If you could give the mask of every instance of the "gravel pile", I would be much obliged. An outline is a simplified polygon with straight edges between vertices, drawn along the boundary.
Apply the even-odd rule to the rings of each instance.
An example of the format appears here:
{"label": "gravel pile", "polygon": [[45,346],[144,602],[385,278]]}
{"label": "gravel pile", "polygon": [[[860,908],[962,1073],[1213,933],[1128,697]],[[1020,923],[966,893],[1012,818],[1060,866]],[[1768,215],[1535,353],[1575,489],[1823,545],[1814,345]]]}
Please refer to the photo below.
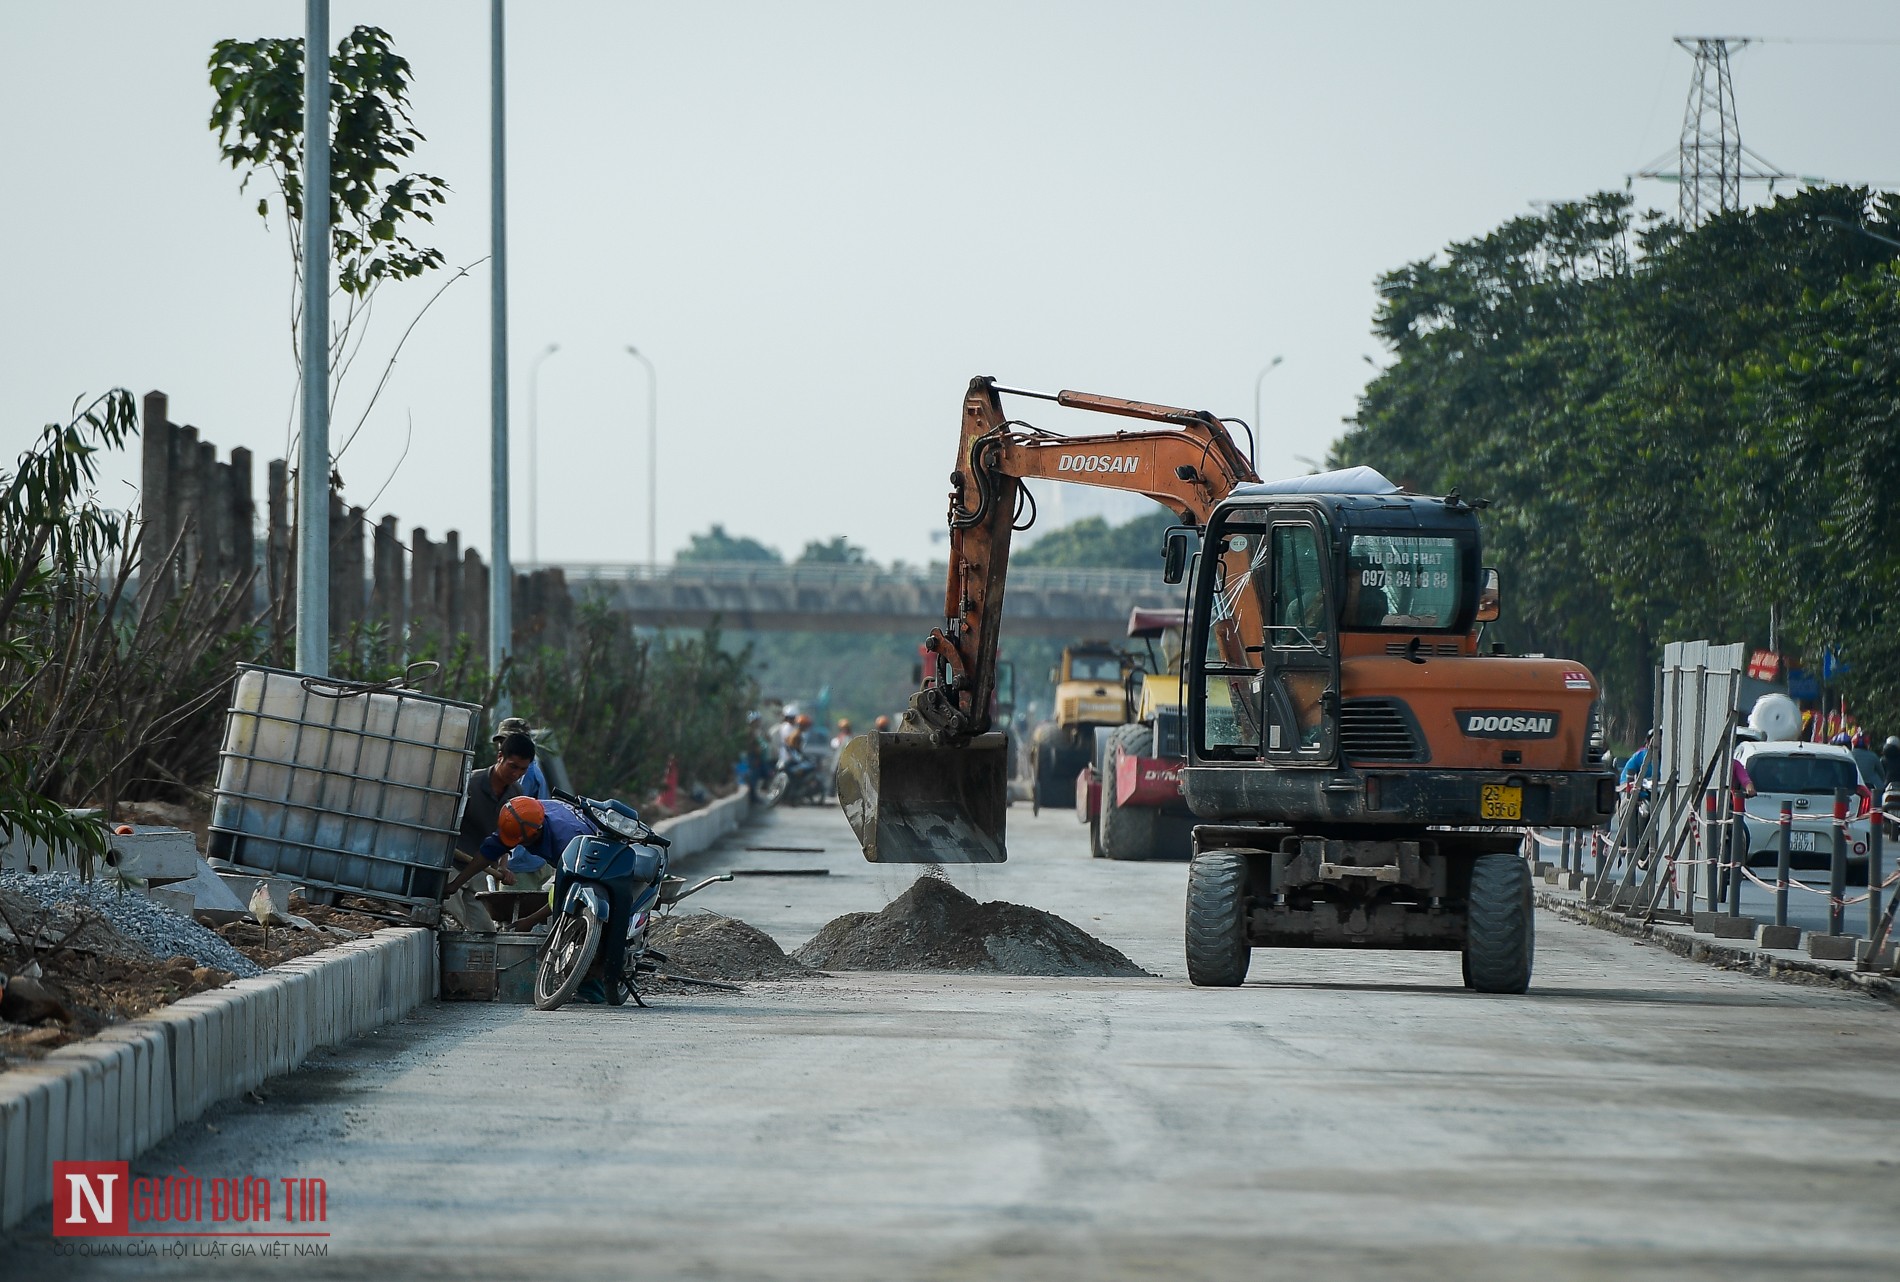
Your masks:
{"label": "gravel pile", "polygon": [[1062,919],[1037,909],[1003,902],[979,903],[941,876],[925,875],[878,913],[851,913],[832,920],[791,957],[809,966],[846,970],[983,972],[1012,975],[1145,977],[1147,973],[1113,948]]}
{"label": "gravel pile", "polygon": [[260,968],[212,931],[157,904],[134,890],[121,891],[107,882],[83,882],[72,873],[29,874],[0,871],[0,887],[59,910],[83,905],[106,919],[117,933],[159,960],[185,955],[201,966],[214,967],[244,978],[262,973]]}
{"label": "gravel pile", "polygon": [[769,935],[737,919],[704,912],[668,918],[656,923],[650,933],[651,946],[669,959],[662,969],[697,978],[729,981],[802,979],[815,977],[817,972],[788,957]]}

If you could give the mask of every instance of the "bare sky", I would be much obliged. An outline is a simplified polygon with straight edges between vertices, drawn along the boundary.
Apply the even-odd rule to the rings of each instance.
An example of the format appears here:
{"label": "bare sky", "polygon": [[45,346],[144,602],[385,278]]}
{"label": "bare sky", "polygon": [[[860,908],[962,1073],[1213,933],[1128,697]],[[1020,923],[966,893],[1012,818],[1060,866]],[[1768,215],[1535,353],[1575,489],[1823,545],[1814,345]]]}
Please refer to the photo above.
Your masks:
{"label": "bare sky", "polygon": [[[716,520],[795,554],[806,541],[844,534],[881,559],[925,560],[937,546],[961,393],[970,375],[1170,402],[1251,418],[1257,371],[1280,355],[1263,391],[1262,472],[1283,475],[1325,455],[1380,352],[1369,332],[1375,276],[1544,201],[1610,188],[1676,143],[1691,66],[1673,33],[1800,37],[1739,52],[1733,67],[1744,140],[1787,170],[1848,180],[1900,181],[1890,88],[1900,64],[1900,5],[1884,3],[1111,4],[596,3],[514,0],[509,13],[510,268],[517,560],[529,556],[526,479],[530,363],[556,341],[540,376],[541,557],[550,561],[645,558],[646,388],[627,343],[651,354],[659,373],[661,558]],[[117,385],[171,394],[173,418],[266,458],[282,456],[293,400],[287,249],[215,156],[204,61],[218,37],[301,34],[301,2],[0,2],[0,243],[0,448],[10,458],[77,396]],[[417,329],[360,437],[340,463],[349,498],[488,548],[488,281],[484,268],[452,287]],[[488,244],[487,4],[335,0],[331,27],[381,24],[414,65],[422,167],[454,188],[432,237],[455,265],[482,258]],[[434,285],[391,289],[337,414],[339,442],[400,331]],[[106,497],[129,503],[136,458],[112,466]],[[1044,505],[1045,526],[1096,509],[1072,499]],[[1642,203],[1673,210],[1674,188],[1638,183]],[[1026,405],[1037,423],[1075,429],[1060,411]]]}

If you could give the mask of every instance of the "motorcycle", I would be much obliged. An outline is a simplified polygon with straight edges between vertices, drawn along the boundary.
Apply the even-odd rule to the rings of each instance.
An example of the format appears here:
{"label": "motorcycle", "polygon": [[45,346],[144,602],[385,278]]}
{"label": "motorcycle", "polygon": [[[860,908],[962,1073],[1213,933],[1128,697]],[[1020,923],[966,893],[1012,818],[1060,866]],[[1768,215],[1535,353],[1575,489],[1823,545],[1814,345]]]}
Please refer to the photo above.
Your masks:
{"label": "motorcycle", "polygon": [[1885,826],[1883,837],[1889,841],[1900,840],[1900,781],[1886,783],[1882,791],[1880,804],[1881,818]]}
{"label": "motorcycle", "polygon": [[671,843],[646,825],[632,808],[617,800],[594,800],[554,790],[555,797],[574,806],[597,831],[573,839],[561,855],[552,898],[556,908],[536,974],[533,1003],[538,1010],[554,1010],[571,999],[594,967],[609,971],[601,946],[614,917],[613,902],[618,895],[630,905],[623,937],[608,944],[623,949],[620,977],[607,986],[607,1003],[622,1006],[629,997],[644,1008],[637,986],[640,975],[654,973],[666,958],[646,943],[656,909],[665,910],[713,883],[733,880],[730,873],[709,877],[688,888],[682,878],[668,876],[666,851]]}
{"label": "motorcycle", "polygon": [[782,803],[792,805],[804,804],[821,805],[827,800],[824,779],[816,763],[802,755],[783,766],[775,766],[770,774],[759,786],[757,795],[760,802],[769,807]]}

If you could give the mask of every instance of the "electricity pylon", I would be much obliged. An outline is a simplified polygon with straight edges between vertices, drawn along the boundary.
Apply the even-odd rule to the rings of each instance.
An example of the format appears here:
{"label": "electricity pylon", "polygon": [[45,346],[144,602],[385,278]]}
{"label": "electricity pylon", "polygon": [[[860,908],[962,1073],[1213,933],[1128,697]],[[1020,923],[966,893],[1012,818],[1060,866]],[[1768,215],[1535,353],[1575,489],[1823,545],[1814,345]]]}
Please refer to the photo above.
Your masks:
{"label": "electricity pylon", "polygon": [[1673,172],[1661,168],[1667,158],[1660,158],[1631,177],[1676,181],[1679,185],[1679,220],[1685,228],[1695,227],[1710,218],[1741,207],[1741,186],[1746,180],[1773,183],[1797,179],[1749,149],[1741,141],[1729,61],[1729,52],[1755,42],[1746,37],[1676,37],[1676,43],[1694,56],[1695,63]]}

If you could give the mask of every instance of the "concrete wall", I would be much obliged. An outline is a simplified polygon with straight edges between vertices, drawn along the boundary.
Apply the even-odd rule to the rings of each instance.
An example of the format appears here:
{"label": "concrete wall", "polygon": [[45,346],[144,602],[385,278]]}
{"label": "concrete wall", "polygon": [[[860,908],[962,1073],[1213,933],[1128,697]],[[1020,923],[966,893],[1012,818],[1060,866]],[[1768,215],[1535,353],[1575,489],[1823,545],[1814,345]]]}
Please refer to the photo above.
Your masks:
{"label": "concrete wall", "polygon": [[10,1228],[50,1199],[54,1160],[132,1160],[217,1103],[297,1068],[312,1050],[349,1039],[400,1018],[436,994],[434,934],[417,928],[392,928],[274,968],[265,974],[185,999],[0,1074],[0,1229]]}

